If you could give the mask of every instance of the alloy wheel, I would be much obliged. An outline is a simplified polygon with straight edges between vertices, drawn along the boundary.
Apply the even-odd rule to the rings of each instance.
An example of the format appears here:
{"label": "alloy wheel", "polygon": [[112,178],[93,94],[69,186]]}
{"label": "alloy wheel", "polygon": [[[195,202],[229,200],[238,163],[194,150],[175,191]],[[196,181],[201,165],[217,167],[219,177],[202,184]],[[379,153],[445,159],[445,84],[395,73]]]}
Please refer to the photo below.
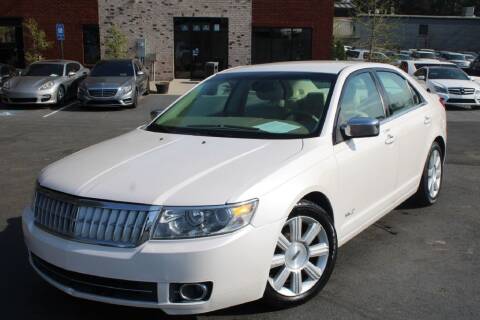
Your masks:
{"label": "alloy wheel", "polygon": [[316,220],[307,216],[295,216],[287,221],[280,235],[272,261],[269,277],[269,282],[272,288],[281,295],[292,297],[302,295],[313,287],[320,279],[326,267],[328,260],[330,248],[327,233],[320,223]]}
{"label": "alloy wheel", "polygon": [[442,176],[442,161],[440,153],[438,150],[434,149],[431,154],[428,165],[428,191],[431,198],[433,199],[437,196],[440,189],[441,182]]}

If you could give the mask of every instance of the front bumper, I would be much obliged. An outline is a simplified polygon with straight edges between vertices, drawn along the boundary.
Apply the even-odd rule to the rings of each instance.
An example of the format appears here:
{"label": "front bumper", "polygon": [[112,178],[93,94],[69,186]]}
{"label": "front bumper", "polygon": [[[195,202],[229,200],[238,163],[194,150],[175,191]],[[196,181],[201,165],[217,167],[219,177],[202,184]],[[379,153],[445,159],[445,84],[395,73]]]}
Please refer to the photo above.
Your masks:
{"label": "front bumper", "polygon": [[[149,241],[136,248],[119,248],[85,244],[64,239],[50,234],[35,226],[32,209],[26,208],[23,214],[23,230],[27,247],[31,254],[58,268],[82,274],[113,279],[155,283],[157,292],[157,301],[140,301],[128,299],[122,299],[80,291],[58,282],[34,266],[35,270],[52,285],[73,296],[86,299],[116,304],[140,307],[159,308],[169,314],[193,314],[207,312],[255,300],[262,297],[267,281],[272,256],[283,221],[277,222],[256,228],[250,225],[231,234],[187,240]],[[210,297],[206,302],[172,303],[169,296],[170,284],[175,283],[197,283],[200,282],[209,282],[213,283]]]}
{"label": "front bumper", "polygon": [[132,90],[128,93],[123,93],[121,89],[118,89],[116,94],[112,96],[106,97],[101,97],[91,96],[88,92],[88,90],[79,90],[77,96],[83,107],[84,106],[109,107],[114,107],[129,106],[133,105],[134,101],[134,90]]}
{"label": "front bumper", "polygon": [[57,103],[56,98],[56,88],[51,88],[53,89],[39,91],[39,90],[29,92],[13,91],[3,89],[1,95],[1,102],[8,104],[21,104],[25,105],[34,104],[49,105]]}
{"label": "front bumper", "polygon": [[468,95],[464,95],[444,94],[438,93],[438,95],[444,99],[446,104],[448,105],[459,106],[480,106],[480,96],[475,94]]}

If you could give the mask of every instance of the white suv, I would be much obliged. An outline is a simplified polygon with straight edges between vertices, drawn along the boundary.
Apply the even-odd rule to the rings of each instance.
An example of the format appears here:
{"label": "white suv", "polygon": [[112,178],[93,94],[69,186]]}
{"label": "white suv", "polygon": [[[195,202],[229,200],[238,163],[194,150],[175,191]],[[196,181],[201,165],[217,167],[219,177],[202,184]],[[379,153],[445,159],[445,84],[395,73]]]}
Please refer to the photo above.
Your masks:
{"label": "white suv", "polygon": [[23,213],[23,229],[32,267],[50,284],[76,297],[123,305],[159,308],[170,314],[202,313],[262,298],[274,306],[293,305],[311,298],[325,286],[334,267],[338,248],[411,196],[421,205],[433,204],[437,200],[441,184],[446,145],[446,114],[438,96],[426,92],[418,83],[395,67],[382,64],[337,62],[299,62],[235,68],[218,74],[201,83],[174,103],[150,123],[131,132],[68,156],[44,169],[39,177],[34,202]]}

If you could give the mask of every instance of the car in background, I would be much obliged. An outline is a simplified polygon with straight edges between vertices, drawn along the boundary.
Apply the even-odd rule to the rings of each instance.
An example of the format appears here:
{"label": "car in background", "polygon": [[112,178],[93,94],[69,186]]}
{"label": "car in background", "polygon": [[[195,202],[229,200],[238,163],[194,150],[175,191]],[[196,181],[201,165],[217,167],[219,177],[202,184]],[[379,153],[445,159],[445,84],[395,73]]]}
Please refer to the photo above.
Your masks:
{"label": "car in background", "polygon": [[457,53],[453,52],[441,52],[441,57],[445,60],[450,62],[456,64],[459,68],[466,69],[470,67],[470,61],[467,60],[464,54]]}
{"label": "car in background", "polygon": [[[160,309],[170,314],[190,314],[203,313],[264,298],[265,303],[275,307],[295,306],[312,298],[325,286],[334,268],[338,248],[412,196],[415,203],[423,206],[432,205],[439,199],[446,151],[446,112],[438,96],[428,93],[419,83],[397,68],[387,64],[343,62],[313,62],[309,61],[258,65],[234,68],[215,74],[181,97],[151,122],[122,135],[77,152],[48,166],[40,173],[33,202],[24,209],[22,223],[30,264],[47,282],[72,296],[107,303]],[[354,283],[367,283],[375,274],[373,269],[370,274],[358,273]],[[398,250],[397,255],[402,258],[406,252]],[[367,251],[377,250],[370,243]]]}
{"label": "car in background", "polygon": [[65,60],[46,60],[38,62],[32,63],[20,76],[16,76],[4,82],[2,88],[2,102],[6,104],[36,104],[49,105],[53,104],[62,105],[68,98],[75,97],[78,83],[88,75],[89,69],[85,67],[77,61]]}
{"label": "car in background", "polygon": [[417,50],[412,53],[412,57],[416,59],[428,59],[437,60],[437,57],[433,51],[425,51]]}
{"label": "car in background", "polygon": [[468,106],[475,108],[480,107],[480,84],[472,80],[464,71],[459,68],[455,68],[439,66],[429,66],[421,68],[414,73],[414,77],[429,91],[438,95],[444,100],[447,105]]}
{"label": "car in background", "polygon": [[476,59],[477,55],[475,55],[467,53],[463,53],[463,54],[465,57],[465,59],[471,63],[472,62]]}
{"label": "car in background", "polygon": [[18,75],[17,71],[13,66],[6,64],[0,63],[0,91],[1,93],[1,88],[4,82],[17,75]]}
{"label": "car in background", "polygon": [[78,98],[83,106],[121,107],[123,106],[133,108],[137,106],[139,96],[149,93],[149,79],[146,71],[139,60],[133,59],[116,59],[114,60],[103,60],[98,62],[93,68],[89,76],[79,85],[78,92]]}
{"label": "car in background", "polygon": [[437,59],[421,59],[417,60],[406,60],[401,62],[399,67],[404,71],[410,75],[412,75],[419,69],[423,67],[432,66],[440,66],[458,68],[455,64],[449,62],[436,60]]}
{"label": "car in background", "polygon": [[476,56],[478,57],[471,63],[469,72],[470,72],[471,75],[476,76],[480,76],[480,56]]}
{"label": "car in background", "polygon": [[414,60],[413,59],[410,54],[404,54],[400,53],[395,55],[390,59],[394,59],[393,60],[392,64],[398,67],[399,66],[401,65],[402,61]]}
{"label": "car in background", "polygon": [[377,62],[384,62],[389,61],[389,60],[388,56],[381,52],[375,51],[370,58],[370,51],[365,49],[352,49],[354,50],[349,50],[346,52],[347,60],[354,61],[366,61],[371,60]]}

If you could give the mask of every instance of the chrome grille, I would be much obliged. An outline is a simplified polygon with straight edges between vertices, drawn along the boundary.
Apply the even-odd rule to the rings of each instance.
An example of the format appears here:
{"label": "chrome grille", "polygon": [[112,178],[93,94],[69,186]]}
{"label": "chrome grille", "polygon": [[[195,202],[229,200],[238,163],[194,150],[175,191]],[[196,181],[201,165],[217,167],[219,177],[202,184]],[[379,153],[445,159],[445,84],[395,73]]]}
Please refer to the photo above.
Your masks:
{"label": "chrome grille", "polygon": [[453,88],[448,88],[448,92],[451,94],[460,95],[469,95],[474,94],[475,90],[474,88],[463,88],[451,87]]}
{"label": "chrome grille", "polygon": [[135,247],[149,238],[149,231],[153,222],[159,211],[159,207],[155,206],[129,204],[83,199],[42,188],[36,191],[34,211],[35,223],[44,230],[78,241],[104,245],[124,247]]}
{"label": "chrome grille", "polygon": [[88,90],[90,96],[95,97],[112,97],[116,95],[117,91],[117,89],[92,89]]}

